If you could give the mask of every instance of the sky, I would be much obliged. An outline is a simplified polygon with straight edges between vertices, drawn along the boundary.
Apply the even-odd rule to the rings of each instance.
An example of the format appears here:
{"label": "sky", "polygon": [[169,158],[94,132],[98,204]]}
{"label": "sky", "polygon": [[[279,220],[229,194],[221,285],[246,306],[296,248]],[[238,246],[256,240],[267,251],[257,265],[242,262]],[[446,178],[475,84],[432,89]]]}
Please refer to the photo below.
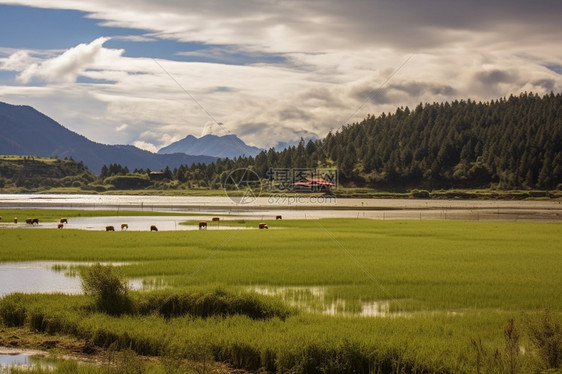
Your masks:
{"label": "sky", "polygon": [[397,107],[464,99],[486,101],[530,91],[540,94],[562,91],[562,0],[477,0],[465,1],[443,0],[171,0],[0,0],[0,101],[18,105],[30,105],[75,132],[103,144],[132,144],[152,152],[187,136],[236,134],[248,144],[265,148],[305,138],[323,137],[329,132],[372,115],[395,111]]}

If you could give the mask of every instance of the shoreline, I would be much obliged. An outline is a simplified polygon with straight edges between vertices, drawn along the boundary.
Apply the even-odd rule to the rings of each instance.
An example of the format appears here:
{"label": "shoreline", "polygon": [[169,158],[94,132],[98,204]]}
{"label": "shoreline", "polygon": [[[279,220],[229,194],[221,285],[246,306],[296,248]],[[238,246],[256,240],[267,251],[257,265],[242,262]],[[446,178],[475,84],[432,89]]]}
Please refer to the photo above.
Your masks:
{"label": "shoreline", "polygon": [[[123,211],[143,212],[147,214],[160,212],[201,216],[208,215],[227,216],[250,219],[263,219],[274,218],[279,215],[286,219],[349,218],[364,218],[378,220],[457,220],[480,221],[529,221],[562,222],[562,200],[497,200],[425,199],[351,199],[311,200],[311,196],[293,200],[289,199],[274,201],[269,198],[258,198],[250,204],[237,204],[226,196],[210,197],[114,195],[30,195],[0,194],[0,217],[3,210],[43,209],[66,210],[85,210],[89,211],[104,210],[116,211],[116,216],[121,216]],[[9,223],[12,218],[6,216],[2,223]]]}

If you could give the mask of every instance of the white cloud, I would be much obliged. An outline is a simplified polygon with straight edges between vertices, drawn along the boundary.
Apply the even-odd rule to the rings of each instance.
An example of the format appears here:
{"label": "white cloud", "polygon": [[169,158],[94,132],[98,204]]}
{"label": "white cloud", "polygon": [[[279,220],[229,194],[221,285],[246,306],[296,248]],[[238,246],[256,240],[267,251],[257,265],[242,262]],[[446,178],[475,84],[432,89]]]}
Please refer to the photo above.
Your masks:
{"label": "white cloud", "polygon": [[8,58],[2,59],[2,63],[0,66],[0,70],[16,71],[20,71],[25,69],[30,63],[31,58],[28,51],[24,50],[19,50],[10,55]]}
{"label": "white cloud", "polygon": [[145,150],[155,153],[159,150],[152,144],[144,141],[137,141],[133,142],[133,145],[141,149]]}
{"label": "white cloud", "polygon": [[38,7],[82,10],[107,25],[148,30],[159,36],[187,41],[244,46],[258,51],[321,51],[339,49],[389,48],[410,51],[414,50],[439,48],[464,43],[486,43],[508,42],[513,45],[521,43],[534,47],[544,46],[545,41],[552,42],[558,41],[559,27],[559,15],[562,11],[562,3],[555,0],[503,0],[491,2],[482,0],[466,1],[453,1],[437,0],[397,2],[392,0],[313,0],[304,2],[296,0],[267,1],[253,0],[233,0],[229,1],[197,0],[184,1],[170,0],[141,0],[116,2],[111,0],[0,0],[6,3],[15,3]]}
{"label": "white cloud", "polygon": [[[558,19],[562,2],[550,1],[447,2],[443,0],[404,3],[387,0],[260,1],[256,0],[236,0],[229,2],[202,0],[125,1],[118,3],[107,0],[41,0],[22,0],[17,3],[35,6],[82,10],[110,25],[148,30],[142,37],[116,37],[137,42],[161,37],[199,43],[215,43],[223,46],[178,54],[228,61],[228,54],[244,53],[248,56],[278,55],[283,58],[274,64],[263,63],[240,66],[226,64],[159,60],[166,73],[151,58],[125,58],[123,51],[104,47],[105,37],[64,51],[10,51],[10,57],[0,59],[0,69],[16,71],[28,87],[0,86],[0,96],[5,100],[33,105],[75,131],[103,143],[139,143],[143,148],[152,150],[184,137],[217,130],[204,127],[211,119],[183,90],[187,90],[227,130],[253,145],[265,147],[311,134],[323,136],[331,129],[336,130],[348,122],[361,120],[369,113],[393,112],[397,106],[465,98],[485,100],[529,90],[540,93],[562,90],[562,75],[543,67],[561,62]],[[102,84],[75,83],[78,76],[106,82]],[[416,55],[386,83],[387,79],[411,53]],[[48,88],[30,87],[36,79],[47,81]]]}
{"label": "white cloud", "polygon": [[[23,83],[27,83],[34,78],[38,78],[50,82],[74,82],[79,75],[89,68],[93,67],[99,62],[103,62],[107,63],[117,58],[122,54],[123,50],[114,50],[104,49],[103,44],[110,38],[101,37],[88,44],[81,44],[68,50],[56,57],[45,60],[39,63],[32,63],[26,66],[18,76],[18,80]],[[11,60],[16,61],[11,64],[11,68],[21,67],[21,60],[30,56],[17,52],[9,57],[7,63]]]}

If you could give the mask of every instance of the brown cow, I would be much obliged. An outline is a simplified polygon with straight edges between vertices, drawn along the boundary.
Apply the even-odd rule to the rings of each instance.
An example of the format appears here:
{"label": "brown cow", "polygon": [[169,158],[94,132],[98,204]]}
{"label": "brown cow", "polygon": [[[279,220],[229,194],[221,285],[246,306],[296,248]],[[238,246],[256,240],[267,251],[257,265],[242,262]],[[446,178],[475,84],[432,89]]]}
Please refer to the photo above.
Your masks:
{"label": "brown cow", "polygon": [[67,218],[61,218],[60,221],[61,224],[67,224],[68,222]]}
{"label": "brown cow", "polygon": [[26,224],[33,224],[33,222],[31,218],[26,218]]}
{"label": "brown cow", "polygon": [[60,223],[59,223],[57,227],[59,229],[63,229],[64,228],[64,224]]}
{"label": "brown cow", "polygon": [[122,223],[121,226],[121,230],[127,230],[128,228],[128,224],[126,223]]}
{"label": "brown cow", "polygon": [[259,223],[259,229],[268,229],[268,225],[265,223]]}
{"label": "brown cow", "polygon": [[276,218],[276,220],[281,220],[282,218],[282,216],[281,215],[277,215]]}
{"label": "brown cow", "polygon": [[14,223],[17,224],[18,222],[18,218],[16,217],[14,217]]}
{"label": "brown cow", "polygon": [[151,225],[150,228],[151,233],[152,231],[156,231],[157,233],[158,229],[155,225]]}
{"label": "brown cow", "polygon": [[106,226],[106,231],[115,231],[114,226]]}
{"label": "brown cow", "polygon": [[207,222],[205,221],[200,221],[199,224],[199,230],[206,230],[207,228]]}
{"label": "brown cow", "polygon": [[212,220],[213,222],[220,221],[220,217],[213,217]]}

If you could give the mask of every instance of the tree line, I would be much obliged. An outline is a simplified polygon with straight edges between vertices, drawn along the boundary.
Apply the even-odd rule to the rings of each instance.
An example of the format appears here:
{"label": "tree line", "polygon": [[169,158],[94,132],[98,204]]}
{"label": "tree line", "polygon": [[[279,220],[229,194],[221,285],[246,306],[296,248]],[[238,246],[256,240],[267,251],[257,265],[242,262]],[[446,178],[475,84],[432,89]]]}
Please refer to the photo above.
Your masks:
{"label": "tree line", "polygon": [[432,188],[457,188],[496,187],[501,189],[524,188],[554,189],[562,182],[562,95],[553,93],[541,97],[530,92],[484,103],[468,100],[420,105],[411,110],[407,107],[398,109],[392,114],[383,114],[377,117],[369,116],[361,122],[347,126],[317,143],[321,151],[319,157],[320,163],[335,163],[345,177],[360,184],[398,186],[402,185]]}
{"label": "tree line", "polygon": [[[210,164],[199,164],[164,170],[163,179],[182,185],[218,187],[230,171],[239,168],[250,168],[263,178],[267,178],[269,168],[321,168],[332,167],[338,169],[340,183],[344,185],[396,190],[413,188],[438,189],[461,188],[536,189],[554,189],[562,186],[562,95],[552,93],[542,96],[529,92],[517,96],[484,102],[477,102],[469,99],[442,103],[420,104],[414,108],[400,107],[393,113],[384,113],[378,116],[367,116],[363,121],[345,126],[320,140],[304,142],[280,151],[270,149],[252,157],[219,160]],[[118,164],[102,170],[103,177],[120,172]],[[134,170],[141,175],[150,171]]]}
{"label": "tree line", "polygon": [[[483,102],[467,100],[418,105],[414,108],[400,107],[393,113],[384,113],[378,116],[369,115],[360,122],[349,124],[319,140],[305,142],[302,138],[298,145],[278,151],[272,148],[253,157],[241,157],[233,159],[220,159],[210,164],[196,163],[172,169],[168,168],[155,172],[148,169],[131,170],[117,163],[103,166],[100,175],[95,177],[80,163],[73,167],[66,166],[70,174],[64,173],[64,184],[83,185],[100,190],[113,186],[119,189],[148,188],[165,189],[188,188],[220,188],[231,171],[240,168],[250,168],[263,178],[268,178],[270,169],[333,168],[338,169],[340,185],[352,187],[369,187],[381,190],[406,191],[416,188],[429,190],[462,188],[531,189],[562,189],[562,95],[552,93],[542,96],[531,93],[524,93],[518,96]],[[47,181],[36,172],[30,173],[18,168],[13,173],[0,169],[0,177],[18,180],[18,185],[24,185],[32,174],[34,183],[44,185]],[[50,176],[61,164],[54,163],[49,172]],[[78,179],[69,177],[73,172],[82,176]],[[27,165],[20,159],[19,165]]]}

